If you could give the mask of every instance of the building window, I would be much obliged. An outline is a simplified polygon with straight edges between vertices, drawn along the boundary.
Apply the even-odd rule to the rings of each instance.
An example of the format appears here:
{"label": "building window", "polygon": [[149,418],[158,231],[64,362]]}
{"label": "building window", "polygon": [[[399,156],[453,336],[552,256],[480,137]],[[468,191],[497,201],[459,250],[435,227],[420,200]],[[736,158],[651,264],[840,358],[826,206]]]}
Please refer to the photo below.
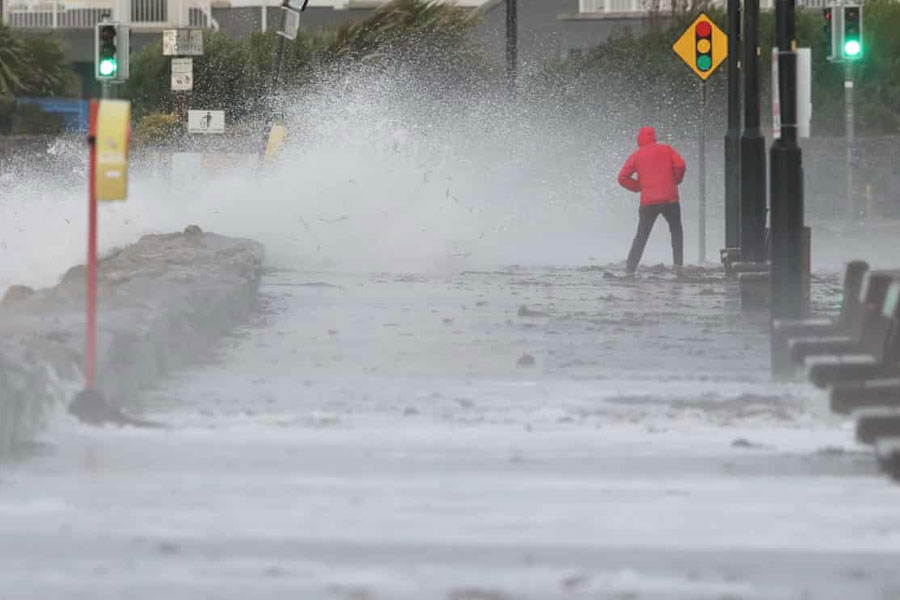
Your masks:
{"label": "building window", "polygon": [[598,13],[604,11],[604,0],[579,0],[579,9],[580,13]]}

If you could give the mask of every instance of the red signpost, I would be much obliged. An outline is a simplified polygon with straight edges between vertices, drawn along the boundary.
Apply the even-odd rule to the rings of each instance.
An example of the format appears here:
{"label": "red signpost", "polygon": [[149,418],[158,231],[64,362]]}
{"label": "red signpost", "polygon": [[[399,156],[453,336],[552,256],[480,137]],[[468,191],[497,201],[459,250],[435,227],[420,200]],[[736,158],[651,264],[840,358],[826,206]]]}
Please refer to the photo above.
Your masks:
{"label": "red signpost", "polygon": [[98,263],[97,255],[98,237],[98,201],[124,200],[127,196],[128,150],[130,135],[130,102],[118,100],[92,100],[89,109],[88,237],[86,285],[86,322],[84,367],[86,391],[96,391]]}

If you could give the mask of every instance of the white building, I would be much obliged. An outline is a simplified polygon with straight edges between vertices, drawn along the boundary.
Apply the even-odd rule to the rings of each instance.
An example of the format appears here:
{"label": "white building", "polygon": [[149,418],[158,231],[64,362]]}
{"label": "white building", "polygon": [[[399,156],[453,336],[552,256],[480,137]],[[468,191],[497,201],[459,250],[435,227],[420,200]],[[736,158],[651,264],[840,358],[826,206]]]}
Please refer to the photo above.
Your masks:
{"label": "white building", "polygon": [[[88,29],[105,18],[120,22],[131,22],[133,29],[151,31],[175,27],[196,27],[218,29],[218,24],[212,12],[232,9],[257,9],[262,15],[281,6],[281,0],[4,0],[2,14],[3,22],[17,28],[40,29]],[[309,8],[342,11],[372,10],[390,0],[310,0]],[[453,0],[457,5],[467,7],[478,7],[491,0]]]}

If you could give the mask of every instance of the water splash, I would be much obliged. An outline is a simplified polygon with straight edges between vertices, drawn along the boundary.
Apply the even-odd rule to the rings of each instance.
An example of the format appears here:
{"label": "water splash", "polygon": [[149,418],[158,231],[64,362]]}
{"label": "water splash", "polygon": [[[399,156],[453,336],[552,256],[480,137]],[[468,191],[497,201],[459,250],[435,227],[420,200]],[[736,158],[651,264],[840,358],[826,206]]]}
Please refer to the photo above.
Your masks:
{"label": "water splash", "polygon": [[[224,234],[251,237],[265,243],[273,266],[385,271],[424,271],[491,267],[503,264],[581,264],[622,260],[634,227],[636,199],[618,188],[614,177],[633,145],[633,125],[614,114],[598,114],[588,123],[573,117],[546,99],[525,94],[512,101],[504,91],[487,90],[474,97],[448,94],[446,89],[432,91],[400,68],[345,72],[299,94],[280,99],[290,137],[277,165],[267,170],[249,166],[173,180],[162,176],[154,165],[133,168],[129,201],[101,207],[101,250],[128,243],[143,233],[178,230],[190,222]],[[53,144],[48,151],[50,167],[43,170],[21,164],[3,183],[0,234],[0,288],[13,282],[45,286],[71,265],[83,261],[85,232],[84,145],[71,142]],[[668,260],[667,236],[657,235],[648,248],[646,261]]]}

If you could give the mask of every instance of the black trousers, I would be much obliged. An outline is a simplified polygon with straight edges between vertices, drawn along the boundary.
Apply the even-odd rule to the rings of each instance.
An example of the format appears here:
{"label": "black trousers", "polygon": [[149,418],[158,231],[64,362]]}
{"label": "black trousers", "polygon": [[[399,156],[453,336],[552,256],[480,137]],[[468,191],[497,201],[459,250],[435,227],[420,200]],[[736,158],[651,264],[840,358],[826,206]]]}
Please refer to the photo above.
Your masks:
{"label": "black trousers", "polygon": [[683,266],[683,231],[681,217],[680,204],[676,202],[658,204],[640,207],[638,228],[627,261],[627,272],[634,272],[639,264],[647,242],[657,217],[661,214],[667,222],[670,230],[674,265]]}

